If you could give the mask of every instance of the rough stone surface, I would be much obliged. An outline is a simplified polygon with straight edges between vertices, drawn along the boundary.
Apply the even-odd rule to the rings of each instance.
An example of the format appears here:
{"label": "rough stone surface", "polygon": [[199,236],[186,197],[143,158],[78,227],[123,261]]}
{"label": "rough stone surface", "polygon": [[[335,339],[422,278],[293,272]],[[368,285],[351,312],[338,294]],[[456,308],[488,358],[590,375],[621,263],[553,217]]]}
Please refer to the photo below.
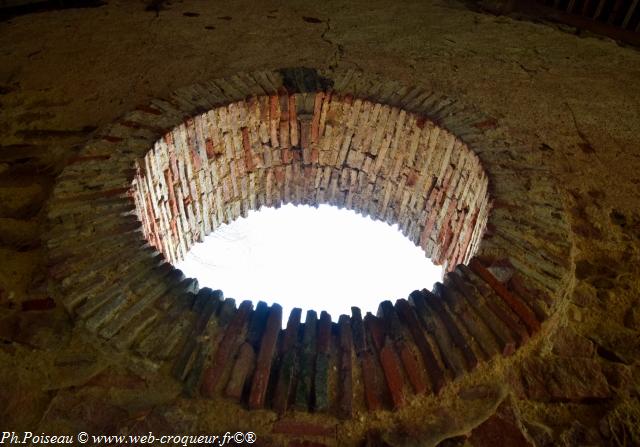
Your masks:
{"label": "rough stone surface", "polygon": [[568,401],[580,401],[592,399],[605,399],[612,395],[605,376],[599,363],[594,360],[582,358],[545,358],[543,359],[531,359],[526,362],[520,372],[523,390],[527,397],[532,400],[561,402]]}
{"label": "rough stone surface", "polygon": [[470,435],[467,439],[468,444],[475,447],[493,447],[497,445],[530,447],[534,446],[524,434],[522,424],[514,411],[513,405],[509,401],[505,401],[500,405],[492,416],[480,425],[472,430]]}
{"label": "rough stone surface", "polygon": [[[143,3],[113,0],[103,6],[15,16],[0,23],[0,259],[0,400],[0,427],[37,432],[210,432],[213,428],[254,430],[265,445],[360,445],[363,439],[374,445],[461,444],[475,428],[492,419],[501,397],[464,400],[451,389],[471,383],[505,384],[504,371],[524,372],[508,383],[527,433],[536,445],[640,445],[637,302],[640,253],[638,201],[640,131],[636,98],[640,97],[640,57],[635,49],[558,26],[474,12],[462,4],[446,2],[316,2],[293,7],[242,1],[233,6],[188,1]],[[117,216],[133,212],[124,202],[133,164],[116,165],[104,176],[97,167],[125,148],[142,159],[160,135],[230,101],[203,101],[206,91],[171,95],[178,88],[238,74],[301,65],[334,73],[354,68],[408,85],[420,84],[436,95],[431,99],[392,87],[387,94],[407,103],[397,108],[448,98],[433,109],[433,117],[446,128],[450,103],[470,106],[486,115],[477,121],[469,109],[457,135],[488,161],[489,192],[505,199],[495,203],[480,255],[490,265],[507,254],[550,319],[508,359],[499,357],[453,383],[430,327],[419,327],[447,378],[440,395],[412,400],[400,412],[366,411],[359,362],[353,361],[354,419],[338,421],[329,413],[296,415],[310,423],[338,426],[335,440],[271,433],[276,417],[269,409],[254,413],[226,399],[185,399],[181,384],[166,373],[196,323],[192,308],[195,285],[180,278],[169,288],[151,261],[138,269],[129,267],[150,255],[130,260],[99,248],[106,239],[113,250],[142,246],[137,222],[119,222]],[[162,295],[120,329],[121,345],[100,337],[103,321],[93,320],[98,332],[87,330],[75,312],[87,300],[102,314],[120,314],[136,302],[136,290]],[[288,134],[288,145],[307,147],[318,129],[305,115],[314,116],[315,99],[273,125],[277,137],[299,116],[299,130]],[[218,343],[236,308],[227,301],[203,333],[198,343]],[[247,169],[259,169],[244,144],[253,141],[250,131],[234,131],[237,158]],[[320,151],[282,151],[283,163],[320,163]],[[354,151],[343,159],[347,170],[364,172],[370,168],[370,157]],[[329,193],[348,192],[352,179],[344,174],[323,188]],[[287,77],[287,86],[313,81],[316,90],[327,91],[320,79]],[[557,339],[556,325],[588,339]],[[33,300],[54,299],[56,307],[33,309]],[[445,211],[432,224],[449,227],[453,217]],[[242,76],[223,87],[229,95],[241,88]],[[82,221],[86,214],[102,216],[99,225]],[[407,172],[402,189],[420,179]],[[455,231],[438,233],[439,242],[446,243]],[[130,270],[131,283],[113,280]],[[472,130],[480,132],[482,144],[473,145]],[[289,104],[279,100],[272,107],[289,110]],[[91,153],[79,153],[92,138]],[[505,268],[496,274],[503,281],[510,272]],[[64,241],[81,240],[82,250]],[[120,301],[112,301],[116,291],[125,293]],[[202,154],[216,153],[205,143]],[[68,273],[83,272],[70,281]],[[62,224],[52,232],[50,222]]]}
{"label": "rough stone surface", "polygon": [[568,357],[593,357],[595,351],[595,347],[594,343],[586,338],[576,334],[572,329],[562,328],[555,333],[555,339],[552,352],[557,355]]}

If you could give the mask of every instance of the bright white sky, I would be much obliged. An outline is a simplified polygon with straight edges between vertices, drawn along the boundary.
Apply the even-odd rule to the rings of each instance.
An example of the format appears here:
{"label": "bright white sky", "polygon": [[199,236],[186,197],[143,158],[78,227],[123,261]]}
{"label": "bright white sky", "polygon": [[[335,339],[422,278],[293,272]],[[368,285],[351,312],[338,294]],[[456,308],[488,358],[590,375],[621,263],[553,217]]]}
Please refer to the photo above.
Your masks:
{"label": "bright white sky", "polygon": [[188,276],[197,278],[200,285],[223,290],[225,297],[233,297],[238,302],[249,299],[256,303],[261,300],[270,304],[276,302],[283,306],[283,327],[292,308],[300,306],[303,310],[303,321],[306,310],[328,311],[336,322],[340,314],[351,314],[350,306],[359,306],[364,314],[368,311],[375,313],[381,300],[404,298],[414,289],[430,288],[442,275],[442,268],[432,264],[423,251],[401,234],[397,227],[363,217],[354,212],[325,205],[318,207],[285,205],[279,209],[265,208],[221,227],[207,237],[203,243],[196,244],[177,267]]}

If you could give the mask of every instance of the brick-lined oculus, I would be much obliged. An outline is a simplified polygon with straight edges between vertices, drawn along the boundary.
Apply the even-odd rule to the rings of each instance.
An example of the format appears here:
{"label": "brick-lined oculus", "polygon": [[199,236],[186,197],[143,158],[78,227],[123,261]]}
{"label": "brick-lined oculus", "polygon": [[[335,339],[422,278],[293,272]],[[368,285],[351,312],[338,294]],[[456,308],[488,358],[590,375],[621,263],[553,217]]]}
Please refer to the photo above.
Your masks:
{"label": "brick-lined oculus", "polygon": [[[132,187],[137,211],[147,240],[175,265],[184,258],[192,246],[220,226],[263,207],[278,207],[287,203],[316,206],[324,203],[353,211],[398,226],[403,235],[422,249],[433,262],[448,271],[471,258],[479,245],[490,210],[487,177],[476,154],[460,139],[428,118],[391,106],[327,92],[289,94],[283,91],[280,95],[256,96],[221,106],[191,118],[164,135],[137,165]],[[283,280],[287,277],[286,267],[282,272]],[[432,286],[426,280],[422,287]]]}
{"label": "brick-lined oculus", "polygon": [[328,311],[336,322],[339,315],[351,313],[351,306],[358,306],[364,312],[376,312],[381,297],[397,298],[407,296],[411,291],[442,280],[442,268],[433,265],[422,250],[401,234],[396,227],[358,215],[352,211],[325,205],[314,208],[307,206],[295,206],[288,204],[278,209],[268,208],[250,212],[247,218],[240,218],[228,225],[223,225],[206,237],[204,242],[194,245],[177,267],[187,275],[198,279],[200,286],[223,289],[226,295],[241,299],[263,300],[270,304],[276,302],[283,306],[283,314],[287,316],[292,308],[300,306],[303,310],[320,309]]}
{"label": "brick-lined oculus", "polygon": [[[183,382],[187,395],[233,398],[254,409],[329,411],[347,419],[360,413],[364,400],[369,411],[402,406],[409,392],[439,391],[445,384],[498,354],[510,355],[541,329],[541,325],[568,295],[572,277],[570,227],[552,175],[525,146],[509,149],[506,141],[495,140],[494,119],[474,113],[451,99],[421,89],[373,79],[352,70],[322,78],[313,69],[288,69],[275,72],[246,74],[200,84],[138,108],[96,134],[58,178],[48,212],[49,277],[53,279],[51,291],[82,326],[108,340],[110,346],[140,355],[150,368],[170,361],[172,375]],[[402,232],[449,272],[431,291],[417,290],[406,299],[381,301],[377,315],[362,315],[357,306],[334,327],[327,312],[309,311],[303,325],[299,310],[284,316],[280,305],[240,303],[181,275],[174,266],[193,244],[220,226],[256,209],[286,203],[335,204],[399,225]],[[491,193],[498,205],[490,215],[490,232],[482,237],[490,207],[485,174],[479,159],[492,177]],[[414,347],[418,350],[430,383],[425,382]],[[288,331],[280,332],[280,322],[286,320]],[[450,129],[472,146],[477,156]],[[332,94],[313,89],[335,89]],[[388,106],[370,102],[375,97]]]}

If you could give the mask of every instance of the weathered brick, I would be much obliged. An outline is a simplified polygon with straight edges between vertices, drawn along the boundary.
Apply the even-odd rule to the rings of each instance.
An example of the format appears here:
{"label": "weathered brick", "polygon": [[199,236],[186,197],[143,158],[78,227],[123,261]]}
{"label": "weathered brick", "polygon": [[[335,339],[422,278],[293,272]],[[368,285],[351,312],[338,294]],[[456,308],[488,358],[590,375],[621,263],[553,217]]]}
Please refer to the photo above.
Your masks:
{"label": "weathered brick", "polygon": [[493,335],[487,327],[483,323],[479,317],[475,312],[473,306],[468,304],[454,286],[450,276],[453,274],[449,273],[445,275],[444,286],[441,290],[443,298],[452,314],[456,316],[462,323],[479,348],[474,351],[483,359],[489,359],[499,352],[499,348]]}
{"label": "weathered brick", "polygon": [[331,337],[331,316],[326,311],[322,311],[318,325],[318,329],[317,348],[318,352],[323,353],[328,353]]}
{"label": "weathered brick", "polygon": [[538,331],[540,327],[540,323],[533,313],[519,297],[510,293],[505,286],[496,279],[478,260],[474,258],[470,262],[470,268],[488,284],[489,284],[493,289],[521,319],[527,327],[530,335]]}
{"label": "weathered brick", "polygon": [[[201,335],[220,302],[222,292],[218,291],[214,292],[209,289],[204,289],[196,295],[194,307],[197,306],[199,311],[197,319],[190,336],[181,353],[178,357],[174,366],[174,375],[180,379],[185,379],[188,372],[188,368],[194,355],[196,355],[197,369],[192,376],[190,383],[194,385],[200,378],[200,373],[203,367],[204,355],[201,348],[199,349],[197,338]],[[199,358],[197,353],[201,353]]]}
{"label": "weathered brick", "polygon": [[[525,300],[534,312],[539,321],[545,321],[548,317],[548,313],[545,309],[545,305],[548,306],[551,300],[547,293],[538,290],[534,291],[531,290],[526,286],[524,281],[520,275],[516,273],[509,280],[507,285],[508,289]],[[533,295],[541,295],[543,298],[537,298]]]}
{"label": "weathered brick", "polygon": [[508,328],[498,319],[495,316],[487,306],[483,298],[472,285],[466,282],[459,273],[459,268],[454,272],[448,274],[448,278],[450,278],[453,284],[461,293],[464,298],[467,305],[472,306],[480,317],[483,322],[487,325],[495,336],[501,351],[502,355],[508,356],[514,353],[516,348],[516,342]]}
{"label": "weathered brick", "polygon": [[367,348],[364,325],[362,318],[361,310],[357,307],[351,307],[352,314],[351,317],[352,332],[354,345],[357,354],[359,355],[364,352]]}
{"label": "weathered brick", "polygon": [[436,395],[444,385],[444,376],[442,371],[439,366],[434,354],[420,327],[415,311],[411,305],[405,300],[397,300],[396,306],[399,316],[405,323],[409,329],[416,344],[422,356],[431,384],[431,388]]}
{"label": "weathered brick", "polygon": [[353,393],[352,360],[353,344],[350,319],[346,314],[339,317],[339,336],[340,358],[340,377],[339,404],[338,403],[340,416],[348,418],[352,416],[353,412]]}
{"label": "weathered brick", "polygon": [[384,343],[384,328],[382,324],[382,321],[370,313],[367,314],[364,319],[365,328],[371,339],[373,345],[377,351],[381,350]]}
{"label": "weathered brick", "polygon": [[389,340],[386,340],[379,353],[380,360],[385,376],[386,381],[391,397],[394,408],[398,408],[404,405],[405,401],[404,389],[404,380],[401,372],[399,368],[400,361],[397,355],[393,349]]}
{"label": "weathered brick", "polygon": [[299,372],[295,397],[295,408],[302,410],[308,410],[311,405],[311,397],[312,385],[314,382],[316,347],[317,315],[315,311],[311,310],[307,312],[305,322],[303,326],[303,338],[300,351],[299,364]]}
{"label": "weathered brick", "polygon": [[246,380],[255,367],[256,355],[254,349],[250,344],[245,342],[241,346],[236,357],[233,368],[232,368],[230,377],[225,389],[225,396],[238,400],[241,399]]}
{"label": "weathered brick", "polygon": [[331,317],[327,312],[322,311],[318,327],[318,345],[317,350],[315,375],[314,392],[315,395],[314,404],[316,411],[322,411],[327,410],[329,403],[328,377],[329,375],[329,350],[331,338]]}
{"label": "weathered brick", "polygon": [[282,322],[282,307],[277,304],[273,304],[270,309],[265,331],[261,341],[260,348],[257,359],[255,372],[249,397],[249,408],[254,409],[262,408],[264,406],[268,383],[271,372],[271,368],[275,351],[277,338]]}
{"label": "weathered brick", "polygon": [[508,327],[519,346],[526,342],[530,338],[526,328],[517,321],[515,316],[512,316],[511,312],[503,308],[504,303],[497,302],[502,301],[489,287],[486,283],[467,267],[459,264],[458,269],[462,276],[477,288],[485,299],[488,308],[495,315]]}
{"label": "weathered brick", "polygon": [[269,312],[269,305],[265,302],[261,301],[257,303],[256,308],[252,314],[247,335],[247,340],[254,348],[256,352],[259,350],[261,341],[266,325]]}
{"label": "weathered brick", "polygon": [[217,350],[210,364],[204,372],[200,391],[203,396],[208,397],[213,397],[219,382],[226,367],[230,362],[231,357],[237,348],[237,341],[241,334],[242,329],[248,319],[253,306],[250,301],[243,301],[232,319],[225,330],[224,335],[217,348]]}
{"label": "weathered brick", "polygon": [[454,377],[460,377],[465,371],[464,361],[454,346],[450,335],[447,331],[442,322],[438,320],[432,310],[427,306],[426,301],[423,295],[425,291],[415,291],[410,294],[409,301],[414,305],[420,320],[425,329],[435,340],[439,349],[440,355],[445,366]]}
{"label": "weathered brick", "polygon": [[379,368],[375,354],[369,351],[364,351],[358,356],[361,362],[361,368],[363,376],[365,398],[367,407],[371,411],[375,411],[381,409],[383,406],[383,399],[381,392],[384,386],[378,372]]}
{"label": "weathered brick", "polygon": [[379,306],[378,315],[382,317],[385,325],[386,336],[390,338],[395,349],[398,353],[405,371],[414,390],[417,394],[426,392],[426,384],[424,380],[422,368],[415,357],[404,338],[402,326],[394,307],[390,301],[383,301]]}
{"label": "weathered brick", "polygon": [[293,385],[294,375],[297,358],[297,346],[298,329],[300,325],[301,313],[301,309],[295,307],[290,314],[280,350],[280,357],[281,359],[278,371],[272,403],[272,407],[279,413],[285,413],[289,403],[289,398],[293,393]]}
{"label": "weathered brick", "polygon": [[444,293],[444,286],[440,283],[436,283],[434,286],[434,291],[437,295],[427,293],[427,302],[437,313],[444,323],[455,344],[460,348],[467,363],[468,369],[473,369],[478,365],[478,360],[475,354],[471,348],[469,342],[456,323],[453,316],[446,308],[442,301],[442,296]]}

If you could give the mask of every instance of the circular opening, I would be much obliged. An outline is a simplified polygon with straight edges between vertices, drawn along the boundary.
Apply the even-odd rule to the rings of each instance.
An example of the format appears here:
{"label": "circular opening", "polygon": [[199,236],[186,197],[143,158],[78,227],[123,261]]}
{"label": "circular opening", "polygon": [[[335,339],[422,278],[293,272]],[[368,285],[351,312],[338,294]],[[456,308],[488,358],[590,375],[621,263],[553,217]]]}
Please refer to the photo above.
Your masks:
{"label": "circular opening", "polygon": [[[451,100],[426,91],[354,78],[324,79],[310,69],[282,70],[257,85],[223,81],[192,87],[139,108],[100,133],[65,167],[50,202],[47,246],[51,253],[48,276],[61,281],[52,289],[84,328],[104,338],[120,351],[128,349],[153,362],[171,362],[171,374],[183,383],[186,394],[206,398],[229,397],[254,409],[327,411],[348,419],[365,407],[371,411],[400,408],[408,391],[420,394],[430,388],[435,395],[449,381],[475,369],[484,359],[510,354],[541,329],[541,323],[557,308],[556,295],[570,283],[570,242],[565,236],[569,228],[560,201],[546,173],[527,176],[527,161],[483,132],[487,122],[452,105]],[[377,315],[363,313],[356,305],[334,325],[322,305],[307,312],[304,324],[299,308],[284,316],[281,305],[234,300],[183,275],[176,267],[200,240],[255,210],[281,207],[286,204],[331,205],[398,226],[403,235],[449,273],[430,291],[417,290],[397,300],[379,290]],[[501,206],[491,214],[491,233],[482,238],[490,207],[486,176],[477,156],[457,137],[437,123],[445,123],[475,144],[495,181],[492,190]],[[417,114],[381,103],[325,92],[287,94],[333,84],[340,91],[364,91],[363,95],[422,111]],[[164,135],[159,127],[183,117],[192,116]],[[545,201],[529,200],[534,191],[544,191]],[[250,96],[253,91],[277,91],[271,96]],[[354,368],[363,373],[354,387]],[[249,298],[265,299],[263,292]]]}
{"label": "circular opening", "polygon": [[286,203],[315,206],[326,204],[348,209],[397,226],[408,239],[421,248],[432,261],[447,271],[470,259],[480,242],[490,208],[487,190],[487,178],[476,155],[458,138],[426,117],[416,115],[395,107],[327,92],[316,92],[253,97],[216,108],[186,121],[161,138],[138,164],[132,187],[137,210],[146,238],[174,265],[181,261],[193,246],[221,226],[262,207],[278,207]]}
{"label": "circular opening", "polygon": [[322,309],[328,312],[336,323],[340,314],[350,314],[352,305],[358,307],[364,312],[376,313],[381,297],[395,298],[408,296],[411,291],[431,285],[442,278],[442,268],[433,265],[422,250],[402,235],[396,227],[358,215],[352,211],[325,205],[316,208],[288,204],[278,209],[265,207],[259,211],[250,211],[247,218],[240,218],[227,225],[222,225],[201,243],[196,243],[182,260],[176,266],[188,276],[198,279],[199,285],[224,290],[226,295],[242,299],[248,298],[282,305],[285,316],[295,307],[301,307],[304,314],[307,310]]}

